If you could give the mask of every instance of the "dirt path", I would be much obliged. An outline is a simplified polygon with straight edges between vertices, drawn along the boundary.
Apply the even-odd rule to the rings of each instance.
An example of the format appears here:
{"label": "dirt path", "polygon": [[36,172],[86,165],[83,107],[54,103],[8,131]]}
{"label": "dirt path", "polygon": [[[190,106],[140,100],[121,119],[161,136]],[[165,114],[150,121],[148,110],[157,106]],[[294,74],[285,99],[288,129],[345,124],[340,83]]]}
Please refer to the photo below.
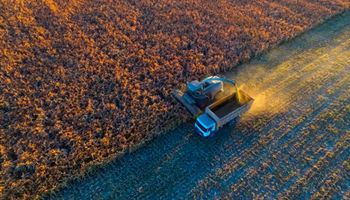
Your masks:
{"label": "dirt path", "polygon": [[349,197],[350,189],[350,11],[331,20],[301,36],[276,48],[245,65],[239,66],[237,70],[229,74],[239,82],[244,89],[256,99],[251,111],[242,117],[237,127],[233,129],[225,128],[214,139],[203,139],[194,134],[192,123],[184,124],[173,131],[157,138],[149,144],[135,152],[109,164],[99,169],[81,181],[73,182],[50,198],[61,199],[139,199],[198,198],[212,199],[216,197],[226,197],[231,198],[264,196],[270,199],[282,196],[294,198],[298,197],[318,199],[325,196],[330,198]]}

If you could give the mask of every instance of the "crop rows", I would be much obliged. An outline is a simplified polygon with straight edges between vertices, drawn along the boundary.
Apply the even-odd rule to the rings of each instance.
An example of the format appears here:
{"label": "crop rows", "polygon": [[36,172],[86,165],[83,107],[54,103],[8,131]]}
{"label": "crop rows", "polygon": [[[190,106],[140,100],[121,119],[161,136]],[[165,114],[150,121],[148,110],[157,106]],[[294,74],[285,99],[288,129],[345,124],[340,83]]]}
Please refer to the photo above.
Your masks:
{"label": "crop rows", "polygon": [[[207,75],[227,71],[272,47],[299,34],[328,18],[350,7],[347,0],[269,1],[192,1],[185,0],[147,1],[89,1],[81,0],[73,1],[55,0],[33,1],[12,1],[6,0],[0,2],[0,165],[0,197],[11,198],[32,198],[56,189],[73,177],[81,175],[93,165],[100,164],[118,156],[127,151],[132,151],[155,136],[166,132],[188,118],[183,108],[173,101],[170,95],[171,89],[184,87],[186,82],[196,78],[201,78]],[[279,75],[283,71],[290,71],[289,64],[283,67],[270,82],[293,82],[297,76],[283,81]],[[309,70],[317,69],[317,66],[308,66]],[[257,124],[271,118],[262,119]]]}

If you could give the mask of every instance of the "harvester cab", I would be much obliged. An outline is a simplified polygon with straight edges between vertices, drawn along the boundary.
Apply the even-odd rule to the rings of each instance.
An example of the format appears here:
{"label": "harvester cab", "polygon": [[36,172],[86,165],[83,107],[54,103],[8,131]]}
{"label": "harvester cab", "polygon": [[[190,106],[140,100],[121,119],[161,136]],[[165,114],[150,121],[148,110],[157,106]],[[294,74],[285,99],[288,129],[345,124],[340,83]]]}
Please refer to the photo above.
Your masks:
{"label": "harvester cab", "polygon": [[211,77],[206,78],[200,82],[197,80],[195,80],[187,84],[187,91],[185,95],[186,100],[190,103],[195,104],[199,107],[203,108],[209,104],[214,99],[217,94],[218,93],[223,91],[224,90],[223,86],[223,82],[219,77],[215,76],[211,76]]}

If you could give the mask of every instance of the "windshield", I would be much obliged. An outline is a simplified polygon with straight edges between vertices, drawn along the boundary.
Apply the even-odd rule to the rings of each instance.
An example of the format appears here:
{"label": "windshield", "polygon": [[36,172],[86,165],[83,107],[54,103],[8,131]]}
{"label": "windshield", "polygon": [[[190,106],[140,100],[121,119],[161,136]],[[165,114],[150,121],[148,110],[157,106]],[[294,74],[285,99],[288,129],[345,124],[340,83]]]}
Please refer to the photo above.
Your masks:
{"label": "windshield", "polygon": [[196,123],[199,128],[204,132],[207,132],[209,130],[207,129],[203,126],[197,121]]}

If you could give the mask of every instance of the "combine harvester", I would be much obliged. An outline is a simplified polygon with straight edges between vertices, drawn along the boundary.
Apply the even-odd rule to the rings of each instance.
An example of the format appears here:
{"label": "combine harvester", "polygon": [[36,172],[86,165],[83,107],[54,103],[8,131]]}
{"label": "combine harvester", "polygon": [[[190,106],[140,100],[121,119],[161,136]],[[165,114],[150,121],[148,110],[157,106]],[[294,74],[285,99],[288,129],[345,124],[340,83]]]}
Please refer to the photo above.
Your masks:
{"label": "combine harvester", "polygon": [[216,132],[226,124],[235,125],[238,119],[238,118],[250,108],[254,99],[244,92],[237,89],[235,81],[227,78],[215,76],[210,76],[201,81],[195,80],[187,84],[187,87],[185,92],[178,90],[174,90],[172,93],[176,100],[186,107],[187,110],[196,118],[195,127],[196,132],[203,137],[214,136]]}

